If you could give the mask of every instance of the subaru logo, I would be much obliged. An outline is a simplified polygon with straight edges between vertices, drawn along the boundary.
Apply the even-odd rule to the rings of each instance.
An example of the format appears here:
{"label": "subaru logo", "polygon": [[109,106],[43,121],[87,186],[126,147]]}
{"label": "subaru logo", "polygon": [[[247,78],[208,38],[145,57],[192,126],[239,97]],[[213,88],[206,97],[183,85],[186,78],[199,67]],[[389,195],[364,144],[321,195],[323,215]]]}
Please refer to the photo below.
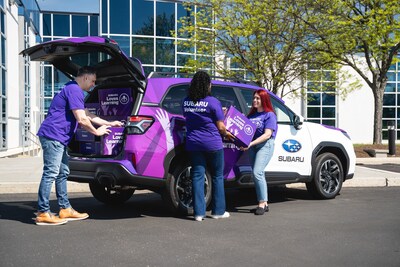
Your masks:
{"label": "subaru logo", "polygon": [[293,153],[297,152],[302,148],[301,144],[298,141],[290,139],[288,140],[286,140],[282,145],[285,151],[290,152],[288,153]]}
{"label": "subaru logo", "polygon": [[129,96],[125,93],[122,93],[119,98],[120,103],[123,104],[127,104],[129,100]]}

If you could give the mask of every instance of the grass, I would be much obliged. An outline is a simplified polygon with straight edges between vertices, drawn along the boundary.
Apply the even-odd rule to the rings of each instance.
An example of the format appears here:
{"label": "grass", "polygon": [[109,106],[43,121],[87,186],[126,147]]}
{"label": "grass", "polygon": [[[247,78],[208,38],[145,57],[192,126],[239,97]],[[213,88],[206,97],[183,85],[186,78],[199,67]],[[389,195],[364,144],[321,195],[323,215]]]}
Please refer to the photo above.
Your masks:
{"label": "grass", "polygon": [[[354,148],[356,156],[356,157],[361,158],[371,157],[363,150],[366,149],[383,149],[388,151],[389,149],[389,148],[388,144],[378,144],[380,145],[374,144],[354,144]],[[396,143],[396,157],[400,157],[400,143],[398,146]]]}

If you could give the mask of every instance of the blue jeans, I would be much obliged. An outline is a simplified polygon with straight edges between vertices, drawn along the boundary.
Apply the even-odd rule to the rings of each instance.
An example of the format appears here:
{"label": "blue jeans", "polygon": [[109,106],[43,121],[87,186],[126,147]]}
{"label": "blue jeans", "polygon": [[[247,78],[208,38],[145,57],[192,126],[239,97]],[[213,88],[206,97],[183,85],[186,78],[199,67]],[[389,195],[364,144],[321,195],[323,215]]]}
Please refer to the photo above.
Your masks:
{"label": "blue jeans", "polygon": [[39,137],[43,151],[43,161],[44,165],[43,169],[43,173],[39,187],[38,194],[38,212],[45,212],[50,211],[49,199],[53,182],[55,180],[56,197],[57,195],[58,204],[60,208],[66,208],[70,207],[67,192],[67,179],[69,172],[67,148],[60,142],[40,136]]}
{"label": "blue jeans", "polygon": [[253,172],[253,179],[255,186],[258,202],[268,202],[268,192],[265,174],[265,168],[269,162],[272,157],[274,149],[274,139],[269,139],[265,142],[249,148],[249,156]]}
{"label": "blue jeans", "polygon": [[226,207],[225,201],[224,184],[223,172],[224,166],[224,153],[222,148],[221,150],[211,151],[190,151],[190,156],[192,168],[191,169],[191,173],[193,193],[193,200],[194,216],[205,216],[206,210],[205,196],[204,194],[205,176],[206,168],[212,176],[212,215],[220,215],[224,214]]}

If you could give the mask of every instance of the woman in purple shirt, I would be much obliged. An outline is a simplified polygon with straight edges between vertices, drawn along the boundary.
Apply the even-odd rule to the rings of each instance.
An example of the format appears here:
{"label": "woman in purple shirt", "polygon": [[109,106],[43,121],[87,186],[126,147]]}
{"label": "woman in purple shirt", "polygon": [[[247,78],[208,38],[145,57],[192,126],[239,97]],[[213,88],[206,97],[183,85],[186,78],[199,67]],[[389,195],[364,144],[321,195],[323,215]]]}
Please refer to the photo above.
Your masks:
{"label": "woman in purple shirt", "polygon": [[253,98],[252,107],[248,115],[248,118],[257,125],[257,129],[252,141],[247,148],[240,147],[242,151],[248,150],[253,172],[253,177],[258,201],[258,205],[255,211],[255,215],[263,215],[264,213],[269,211],[268,202],[268,195],[266,179],[264,171],[273,154],[274,148],[274,140],[277,130],[277,119],[272,106],[268,93],[264,90],[260,89],[253,94]]}
{"label": "woman in purple shirt", "polygon": [[191,173],[193,192],[193,201],[194,217],[196,221],[201,221],[205,218],[206,208],[204,193],[205,175],[206,167],[212,176],[212,210],[211,217],[215,219],[223,218],[227,218],[231,215],[226,211],[223,176],[224,162],[224,158],[222,136],[232,139],[233,135],[227,131],[223,122],[224,118],[221,103],[215,98],[210,95],[211,91],[211,80],[209,75],[203,71],[198,71],[194,76],[190,84],[188,91],[188,96],[184,99],[182,107],[184,115],[186,119],[187,134],[186,139],[186,149],[189,154],[191,162]]}

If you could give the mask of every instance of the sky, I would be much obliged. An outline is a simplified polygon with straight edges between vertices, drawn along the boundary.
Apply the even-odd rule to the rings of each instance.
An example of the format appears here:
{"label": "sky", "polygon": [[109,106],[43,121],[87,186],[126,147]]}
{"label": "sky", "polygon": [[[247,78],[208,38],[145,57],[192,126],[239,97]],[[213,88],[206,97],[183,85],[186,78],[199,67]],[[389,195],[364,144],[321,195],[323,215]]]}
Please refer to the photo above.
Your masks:
{"label": "sky", "polygon": [[37,2],[39,6],[42,11],[49,11],[68,12],[72,12],[95,13],[99,13],[99,4],[100,0],[37,0]]}

